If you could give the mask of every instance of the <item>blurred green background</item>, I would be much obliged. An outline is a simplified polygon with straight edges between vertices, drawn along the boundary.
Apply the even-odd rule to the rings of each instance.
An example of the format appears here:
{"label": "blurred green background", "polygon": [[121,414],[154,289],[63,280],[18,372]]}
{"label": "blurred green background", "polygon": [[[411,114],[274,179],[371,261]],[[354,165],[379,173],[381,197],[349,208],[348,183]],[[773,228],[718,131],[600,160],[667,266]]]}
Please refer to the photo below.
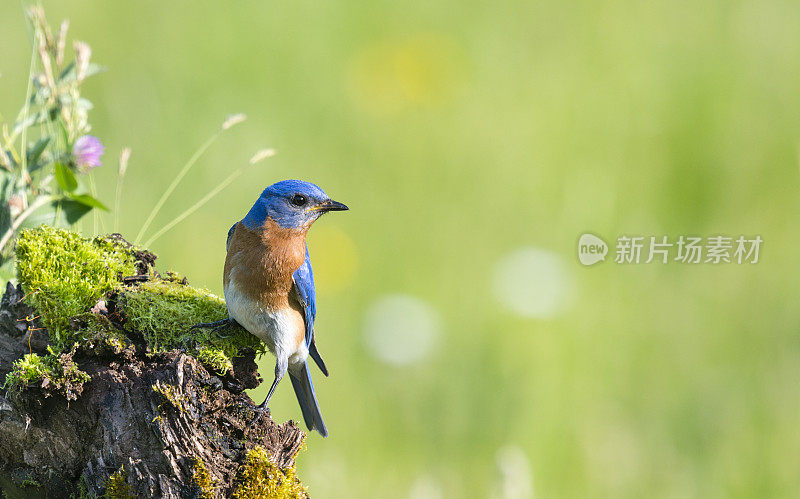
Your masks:
{"label": "blurred green background", "polygon": [[[93,131],[109,148],[97,176],[101,199],[113,206],[117,156],[124,145],[133,149],[123,194],[119,230],[132,238],[181,165],[230,113],[245,112],[249,119],[223,135],[172,197],[149,233],[162,226],[264,147],[276,148],[278,155],[254,166],[214,200],[154,244],[160,267],[185,272],[193,283],[220,293],[225,231],[247,211],[263,187],[285,177],[313,180],[352,211],[324,217],[309,234],[319,293],[317,339],[332,375],[314,379],[331,437],[311,436],[299,461],[301,477],[314,497],[796,497],[800,491],[800,314],[798,310],[798,139],[800,132],[800,11],[795,2],[777,0],[670,2],[573,1],[429,2],[350,1],[346,2],[113,2],[82,0],[44,3],[51,25],[69,17],[72,37],[87,41],[108,72],[89,80],[83,94],[94,102]],[[576,260],[577,238],[589,230],[613,244],[618,235],[761,235],[764,242],[757,265],[615,264],[611,259],[587,268]],[[12,119],[24,100],[30,48],[20,2],[0,2],[0,113]],[[284,382],[271,406],[276,420],[302,419],[291,389]],[[271,379],[272,357],[261,359],[261,374]]]}

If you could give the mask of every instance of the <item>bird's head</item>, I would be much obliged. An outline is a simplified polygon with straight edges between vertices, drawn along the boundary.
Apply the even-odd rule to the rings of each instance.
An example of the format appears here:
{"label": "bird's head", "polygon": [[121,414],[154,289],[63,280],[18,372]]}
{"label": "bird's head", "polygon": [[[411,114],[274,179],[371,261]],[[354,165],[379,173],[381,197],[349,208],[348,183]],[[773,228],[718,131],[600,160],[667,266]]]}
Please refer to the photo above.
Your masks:
{"label": "bird's head", "polygon": [[282,228],[297,229],[307,228],[325,212],[349,210],[347,206],[330,198],[322,189],[312,183],[298,180],[283,180],[268,187],[264,190],[243,221],[246,226],[252,229],[260,228],[269,217]]}

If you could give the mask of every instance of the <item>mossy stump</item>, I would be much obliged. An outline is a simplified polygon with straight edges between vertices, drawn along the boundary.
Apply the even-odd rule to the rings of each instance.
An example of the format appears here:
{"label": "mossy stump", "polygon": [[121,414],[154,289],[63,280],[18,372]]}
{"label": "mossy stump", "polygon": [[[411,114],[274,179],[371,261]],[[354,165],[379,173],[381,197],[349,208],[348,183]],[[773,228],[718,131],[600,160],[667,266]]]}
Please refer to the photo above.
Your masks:
{"label": "mossy stump", "polygon": [[253,401],[243,392],[261,383],[254,358],[264,347],[246,331],[188,331],[190,324],[224,318],[224,302],[206,291],[193,288],[175,274],[160,275],[153,267],[156,256],[128,244],[118,236],[89,240],[72,233],[43,227],[23,234],[17,250],[20,286],[8,285],[0,305],[0,381],[6,380],[0,395],[0,489],[9,497],[307,497],[307,493],[294,472],[295,458],[306,436],[292,420],[281,425],[264,416],[253,427]]}

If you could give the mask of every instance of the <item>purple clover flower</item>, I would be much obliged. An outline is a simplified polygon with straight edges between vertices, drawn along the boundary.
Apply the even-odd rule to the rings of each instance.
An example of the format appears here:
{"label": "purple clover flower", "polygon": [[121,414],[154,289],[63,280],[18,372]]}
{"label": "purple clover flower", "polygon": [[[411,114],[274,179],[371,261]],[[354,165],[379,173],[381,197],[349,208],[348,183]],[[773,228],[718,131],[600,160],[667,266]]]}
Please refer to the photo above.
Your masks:
{"label": "purple clover flower", "polygon": [[90,135],[85,135],[78,138],[75,142],[72,148],[73,159],[80,170],[86,172],[90,171],[94,168],[103,165],[100,159],[104,152],[105,148],[98,138]]}

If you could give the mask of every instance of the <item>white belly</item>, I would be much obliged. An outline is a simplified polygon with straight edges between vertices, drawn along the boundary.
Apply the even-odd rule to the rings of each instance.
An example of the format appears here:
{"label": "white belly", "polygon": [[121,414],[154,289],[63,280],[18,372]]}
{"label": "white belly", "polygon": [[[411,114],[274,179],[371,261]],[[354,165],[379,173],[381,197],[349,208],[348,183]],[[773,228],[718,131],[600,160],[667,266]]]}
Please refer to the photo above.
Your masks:
{"label": "white belly", "polygon": [[287,356],[289,365],[301,364],[307,360],[308,351],[304,341],[300,341],[298,347],[296,324],[289,312],[282,310],[272,310],[261,306],[238,290],[233,278],[229,282],[224,291],[226,303],[230,317],[234,319],[249,332],[263,341],[276,356]]}

